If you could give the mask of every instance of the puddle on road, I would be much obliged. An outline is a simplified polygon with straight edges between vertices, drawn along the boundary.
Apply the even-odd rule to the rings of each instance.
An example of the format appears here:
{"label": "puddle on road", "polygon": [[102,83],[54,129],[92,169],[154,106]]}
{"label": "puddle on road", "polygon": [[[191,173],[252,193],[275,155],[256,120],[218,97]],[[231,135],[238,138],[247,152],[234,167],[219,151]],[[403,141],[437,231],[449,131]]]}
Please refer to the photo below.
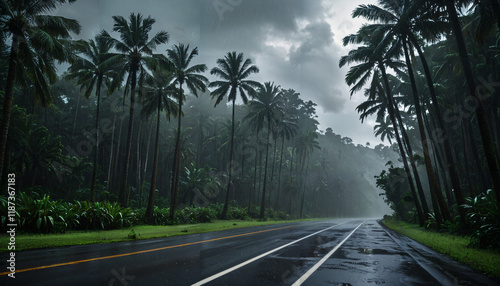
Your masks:
{"label": "puddle on road", "polygon": [[394,253],[388,251],[383,249],[379,249],[363,248],[357,248],[358,252],[362,254],[372,255],[381,254],[381,255],[394,254]]}

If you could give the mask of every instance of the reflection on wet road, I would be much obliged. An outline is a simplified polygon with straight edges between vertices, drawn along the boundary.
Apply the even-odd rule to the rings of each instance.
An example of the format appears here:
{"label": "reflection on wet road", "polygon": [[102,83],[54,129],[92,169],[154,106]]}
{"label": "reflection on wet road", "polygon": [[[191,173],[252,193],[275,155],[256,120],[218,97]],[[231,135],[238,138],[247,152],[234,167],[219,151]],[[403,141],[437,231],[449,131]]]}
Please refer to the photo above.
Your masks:
{"label": "reflection on wet road", "polygon": [[16,254],[20,269],[27,270],[16,274],[16,279],[0,276],[1,285],[204,285],[419,285],[499,285],[497,281],[492,280],[419,244],[382,227],[376,219],[337,219],[324,221],[296,223],[240,229],[159,239],[100,245],[82,246],[20,252]]}

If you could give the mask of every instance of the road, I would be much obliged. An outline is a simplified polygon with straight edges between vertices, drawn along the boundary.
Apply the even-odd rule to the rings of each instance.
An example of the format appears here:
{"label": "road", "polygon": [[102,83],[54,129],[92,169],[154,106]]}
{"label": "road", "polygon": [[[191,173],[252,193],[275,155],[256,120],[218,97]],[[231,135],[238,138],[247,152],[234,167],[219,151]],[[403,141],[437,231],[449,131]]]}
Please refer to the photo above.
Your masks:
{"label": "road", "polygon": [[4,271],[0,276],[0,285],[113,285],[117,286],[140,285],[351,285],[500,285],[500,283],[400,235],[383,227],[374,219],[337,219],[324,221],[294,223],[247,228],[166,238],[99,245],[77,246],[44,250],[22,251],[16,253],[16,279],[9,278]]}

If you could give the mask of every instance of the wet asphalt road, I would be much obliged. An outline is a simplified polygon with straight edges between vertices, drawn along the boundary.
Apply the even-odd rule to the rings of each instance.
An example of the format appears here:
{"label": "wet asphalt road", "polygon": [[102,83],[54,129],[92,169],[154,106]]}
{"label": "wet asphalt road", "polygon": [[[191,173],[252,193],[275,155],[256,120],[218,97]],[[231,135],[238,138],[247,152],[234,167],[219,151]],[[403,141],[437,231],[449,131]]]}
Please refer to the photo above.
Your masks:
{"label": "wet asphalt road", "polygon": [[117,286],[140,285],[351,285],[500,285],[498,281],[492,280],[421,245],[384,228],[374,219],[337,219],[325,221],[286,224],[238,229],[168,238],[98,245],[67,247],[45,250],[16,252],[16,279],[11,279],[4,274],[0,276],[0,285],[113,285]]}

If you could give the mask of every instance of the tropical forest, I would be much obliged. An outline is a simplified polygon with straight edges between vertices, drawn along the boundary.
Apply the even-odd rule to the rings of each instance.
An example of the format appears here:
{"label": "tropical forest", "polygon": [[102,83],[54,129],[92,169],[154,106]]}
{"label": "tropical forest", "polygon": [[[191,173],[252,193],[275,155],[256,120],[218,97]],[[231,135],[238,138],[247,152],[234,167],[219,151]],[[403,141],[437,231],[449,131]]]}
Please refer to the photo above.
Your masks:
{"label": "tropical forest", "polygon": [[329,127],[320,127],[317,110],[321,107],[300,90],[289,87],[273,78],[257,82],[256,77],[262,70],[252,56],[243,51],[225,50],[212,62],[200,62],[205,48],[171,39],[170,26],[158,26],[157,18],[137,12],[112,16],[112,26],[104,26],[90,38],[84,40],[78,36],[83,27],[78,21],[55,13],[58,7],[71,4],[77,0],[0,0],[0,172],[1,176],[0,213],[2,230],[15,218],[20,231],[28,233],[62,233],[74,230],[109,230],[141,225],[171,225],[203,223],[218,220],[284,220],[327,217],[380,217],[387,216],[433,230],[471,236],[472,246],[487,248],[500,247],[500,2],[496,0],[463,1],[381,0],[376,4],[363,4],[350,11],[352,18],[363,21],[362,27],[343,38],[343,45],[350,50],[331,69],[347,68],[343,80],[350,90],[345,97],[361,94],[365,100],[355,107],[361,122],[374,121],[373,134],[384,142],[377,145],[368,143],[358,144]]}

